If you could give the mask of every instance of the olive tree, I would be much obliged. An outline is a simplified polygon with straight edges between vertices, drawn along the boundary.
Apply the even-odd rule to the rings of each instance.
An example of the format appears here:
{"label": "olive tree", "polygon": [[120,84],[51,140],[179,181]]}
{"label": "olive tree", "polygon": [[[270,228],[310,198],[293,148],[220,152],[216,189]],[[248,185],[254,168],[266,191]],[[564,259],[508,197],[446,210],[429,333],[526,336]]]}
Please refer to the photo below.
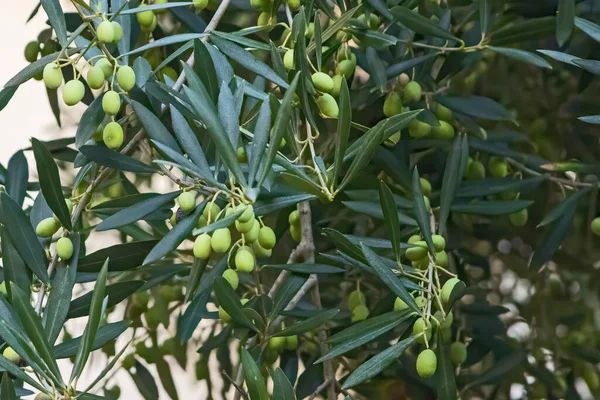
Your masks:
{"label": "olive tree", "polygon": [[[72,12],[64,12],[58,0],[42,0],[31,15],[46,12],[49,26],[24,48],[28,65],[5,84],[0,94],[0,110],[20,87],[33,79],[43,81],[57,124],[65,107],[86,103],[74,137],[45,141],[32,138],[30,147],[15,153],[1,173],[0,215],[3,282],[0,288],[1,398],[72,399],[119,398],[119,382],[112,378],[119,368],[129,373],[144,399],[157,399],[160,385],[172,399],[191,396],[186,388],[175,386],[171,366],[175,362],[205,382],[209,398],[289,400],[320,397],[325,399],[592,398],[600,393],[597,365],[600,361],[597,276],[600,218],[596,218],[600,145],[593,99],[600,63],[589,59],[600,41],[600,27],[595,22],[599,1],[455,0],[197,0],[185,2],[162,0],[71,0]],[[91,353],[106,353],[103,370],[90,366]],[[84,331],[69,329],[69,320],[85,317]],[[69,380],[57,360],[72,359]],[[107,230],[120,243],[103,247]],[[79,382],[83,373],[96,377],[88,386]]]}

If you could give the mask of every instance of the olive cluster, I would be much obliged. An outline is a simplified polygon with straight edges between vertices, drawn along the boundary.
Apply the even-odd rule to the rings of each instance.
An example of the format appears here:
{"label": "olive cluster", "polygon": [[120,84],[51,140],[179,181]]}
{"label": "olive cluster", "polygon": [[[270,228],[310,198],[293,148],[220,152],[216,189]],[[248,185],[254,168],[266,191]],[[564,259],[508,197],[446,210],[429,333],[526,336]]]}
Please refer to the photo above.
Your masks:
{"label": "olive cluster", "polygon": [[[61,227],[61,223],[57,216],[53,214],[53,217],[46,218],[40,221],[36,227],[36,235],[42,238],[51,238]],[[56,243],[56,254],[63,260],[68,260],[72,257],[74,249],[72,241],[67,237],[60,237]],[[73,205],[69,199],[65,199],[70,215],[72,213]]]}

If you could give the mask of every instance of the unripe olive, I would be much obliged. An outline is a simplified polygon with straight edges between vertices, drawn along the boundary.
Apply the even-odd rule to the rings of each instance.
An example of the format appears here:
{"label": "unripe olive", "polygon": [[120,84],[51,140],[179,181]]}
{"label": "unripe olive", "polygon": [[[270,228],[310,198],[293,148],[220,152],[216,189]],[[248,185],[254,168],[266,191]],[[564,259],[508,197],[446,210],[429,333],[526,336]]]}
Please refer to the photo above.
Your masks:
{"label": "unripe olive", "polygon": [[193,0],[193,4],[194,6],[197,10],[201,10],[206,8],[209,2],[208,0]]}
{"label": "unripe olive", "polygon": [[203,211],[203,215],[207,222],[208,221],[214,222],[216,219],[221,210],[220,206],[214,202],[209,202],[206,206]]}
{"label": "unripe olive", "polygon": [[422,240],[422,237],[419,235],[413,235],[408,239],[407,243],[412,244],[414,244]]}
{"label": "unripe olive", "polygon": [[385,138],[384,145],[387,147],[392,147],[394,146],[400,141],[401,137],[401,131],[398,131],[394,133],[386,139]]}
{"label": "unripe olive", "polygon": [[375,30],[379,26],[380,20],[378,16],[374,14],[371,13],[369,16],[369,20],[367,23],[366,18],[366,14],[364,14],[360,15],[357,19],[361,21],[367,25],[372,29]]}
{"label": "unripe olive", "polygon": [[432,239],[436,252],[440,252],[444,250],[446,246],[446,241],[444,237],[440,235],[434,234],[436,235],[432,235]]}
{"label": "unripe olive", "polygon": [[239,205],[237,211],[238,211],[243,209],[244,211],[240,215],[237,220],[241,223],[246,223],[254,219],[255,215],[254,214],[254,210],[252,205]]}
{"label": "unripe olive", "polygon": [[207,222],[206,218],[202,215],[201,215],[198,220],[196,224],[196,228],[201,228],[207,226]]}
{"label": "unripe olive", "polygon": [[142,26],[148,26],[153,24],[153,20],[156,18],[152,10],[143,10],[144,5],[140,5],[139,9],[141,10],[135,14],[138,21],[138,23]]}
{"label": "unripe olive", "polygon": [[402,113],[402,100],[400,94],[397,92],[391,92],[386,98],[384,102],[383,108],[384,116],[391,117],[398,114]]}
{"label": "unripe olive", "polygon": [[271,350],[278,352],[284,349],[284,347],[286,343],[286,338],[284,337],[273,337],[269,339],[268,344],[268,348]]}
{"label": "unripe olive", "polygon": [[401,298],[397,297],[394,303],[394,311],[402,311],[409,308],[408,307],[408,306]]}
{"label": "unripe olive", "polygon": [[235,221],[235,226],[237,231],[243,234],[251,231],[254,225],[254,219],[252,219],[246,222],[240,222],[239,219]]}
{"label": "unripe olive", "polygon": [[124,196],[125,193],[123,185],[121,182],[117,182],[108,187],[107,192],[108,197],[113,198],[118,198]]}
{"label": "unripe olive", "polygon": [[62,72],[58,64],[54,63],[48,63],[44,68],[42,73],[44,82],[46,86],[50,89],[57,89],[62,84],[63,78]]}
{"label": "unripe olive", "polygon": [[418,337],[416,341],[422,344],[426,343],[425,342],[425,335],[428,342],[431,338],[433,331],[431,324],[427,321],[421,317],[414,322],[413,327],[413,335],[419,335],[424,332],[426,333]]}
{"label": "unripe olive", "polygon": [[428,257],[425,257],[420,260],[416,261],[412,261],[411,263],[414,269],[415,268],[421,270],[425,270],[427,269],[429,265],[429,261]]}
{"label": "unripe olive", "polygon": [[428,245],[423,241],[415,242],[415,246],[410,248],[406,249],[405,255],[408,260],[413,261],[417,261],[421,260],[427,256],[428,251],[426,246]]}
{"label": "unripe olive", "polygon": [[285,54],[283,59],[284,65],[287,70],[292,70],[294,67],[294,50],[290,48]]}
{"label": "unripe olive", "polygon": [[315,88],[320,92],[329,93],[333,88],[334,83],[332,78],[325,73],[321,72],[315,72],[312,76],[312,81]]}
{"label": "unripe olive", "polygon": [[439,121],[440,125],[431,127],[431,132],[434,138],[439,139],[446,140],[450,139],[454,137],[455,133],[454,127],[446,121],[441,120]]}
{"label": "unripe olive", "polygon": [[264,26],[272,25],[277,23],[277,16],[275,15],[271,15],[271,13],[269,12],[263,12],[259,14],[257,21],[257,26],[263,27]]}
{"label": "unripe olive", "polygon": [[25,59],[30,63],[36,61],[39,53],[40,51],[40,45],[39,41],[35,40],[37,41],[31,41],[25,46],[24,55]]}
{"label": "unripe olive", "polygon": [[245,248],[241,248],[237,250],[235,258],[235,265],[238,270],[242,272],[252,272],[254,268],[255,264],[255,260],[252,252]]}
{"label": "unripe olive", "polygon": [[435,108],[435,114],[438,119],[441,120],[451,123],[452,121],[452,110],[438,103]]}
{"label": "unripe olive", "polygon": [[408,103],[409,102],[417,102],[421,100],[422,95],[422,91],[421,87],[419,83],[415,81],[411,81],[405,86],[404,91],[404,101]]}
{"label": "unripe olive", "polygon": [[288,221],[290,225],[295,225],[299,226],[300,224],[300,218],[299,213],[296,209],[289,214]]}
{"label": "unripe olive", "polygon": [[430,183],[427,179],[421,177],[420,180],[420,182],[422,190],[424,196],[429,197],[431,196],[432,188],[431,184]]}
{"label": "unripe olive", "polygon": [[97,36],[99,41],[103,43],[110,43],[114,41],[115,35],[114,26],[109,20],[105,20],[99,24],[97,28]]}
{"label": "unripe olive", "polygon": [[595,217],[591,222],[591,223],[590,227],[593,234],[597,236],[600,236],[600,217]]}
{"label": "unripe olive", "polygon": [[442,287],[441,295],[441,299],[444,304],[448,303],[453,290],[456,284],[460,282],[460,279],[456,278],[452,278],[447,281],[446,281]]}
{"label": "unripe olive", "polygon": [[272,250],[263,248],[260,244],[259,241],[256,241],[252,243],[252,248],[254,252],[257,257],[271,257],[272,253]]}
{"label": "unripe olive", "polygon": [[237,148],[236,153],[236,157],[239,163],[247,163],[248,161],[247,155],[243,146],[241,146]]}
{"label": "unripe olive", "polygon": [[334,72],[338,75],[344,76],[347,79],[351,77],[354,72],[356,65],[356,63],[351,60],[343,60],[339,62],[338,63]]}
{"label": "unripe olive", "polygon": [[353,322],[357,322],[365,320],[368,316],[369,314],[369,310],[366,306],[361,304],[352,309],[352,314],[351,321]]}
{"label": "unripe olive", "polygon": [[290,228],[290,233],[293,239],[294,240],[299,243],[301,240],[301,229],[300,227],[295,225],[291,225]]}
{"label": "unripe olive", "polygon": [[123,31],[122,27],[118,22],[114,21],[111,22],[114,31],[114,35],[113,42],[115,43],[119,42],[122,39],[123,35]]}
{"label": "unripe olive", "polygon": [[105,113],[110,115],[114,115],[118,113],[121,105],[120,97],[118,93],[112,90],[108,90],[104,95],[102,99],[102,107]]}
{"label": "unripe olive", "polygon": [[445,329],[450,328],[453,322],[453,316],[452,312],[447,313],[444,318],[443,312],[439,310],[434,313],[434,317],[439,321],[439,326],[441,329]]}
{"label": "unripe olive", "polygon": [[289,351],[292,351],[296,349],[298,345],[298,336],[296,335],[291,335],[293,336],[289,336],[285,337],[285,349]]}
{"label": "unripe olive", "polygon": [[356,56],[350,49],[350,47],[347,47],[341,50],[338,50],[336,59],[338,63],[343,61],[346,60],[351,61],[355,66],[357,61]]}
{"label": "unripe olive", "polygon": [[20,356],[14,351],[12,347],[6,347],[3,352],[2,355],[7,359],[13,363],[18,363],[20,359]]}
{"label": "unripe olive", "polygon": [[86,80],[88,84],[91,89],[100,89],[104,84],[105,80],[105,76],[104,72],[101,67],[96,65],[89,68],[87,75]]}
{"label": "unripe olive", "polygon": [[467,357],[467,349],[465,344],[461,342],[453,342],[450,347],[450,356],[451,362],[455,365],[459,365],[465,362]]}
{"label": "unripe olive", "polygon": [[252,228],[247,232],[243,233],[243,237],[245,242],[248,243],[252,243],[256,241],[258,239],[260,231],[260,224],[258,220],[254,219],[253,222]]}
{"label": "unripe olive", "polygon": [[57,241],[56,246],[56,251],[58,256],[63,260],[68,260],[72,257],[73,253],[73,245],[72,241],[68,238],[66,237],[62,237]]}
{"label": "unripe olive", "polygon": [[239,279],[238,275],[236,271],[232,269],[226,269],[222,275],[222,276],[231,286],[233,290],[237,290],[239,283]]}
{"label": "unripe olive", "polygon": [[427,135],[431,132],[431,125],[413,118],[413,120],[409,123],[408,129],[409,127],[409,135],[413,138],[421,138]]}
{"label": "unripe olive", "polygon": [[448,263],[449,261],[447,253],[443,250],[441,251],[436,253],[436,265],[437,265],[444,268],[448,266]]}
{"label": "unripe olive", "polygon": [[495,177],[502,178],[506,177],[508,173],[508,166],[505,160],[502,157],[494,156],[489,159],[488,167],[491,175]]}
{"label": "unripe olive", "polygon": [[333,96],[327,93],[323,93],[320,97],[317,98],[317,104],[322,114],[327,117],[333,118],[337,118],[339,113],[339,109],[338,105]]}
{"label": "unripe olive", "polygon": [[150,24],[148,25],[141,25],[140,23],[140,31],[148,33],[154,31],[154,30],[157,26],[158,22],[158,20],[155,14],[153,12],[152,15],[152,20]]}
{"label": "unripe olive", "polygon": [[80,102],[83,98],[85,94],[85,86],[81,81],[73,79],[67,82],[64,87],[62,92],[63,100],[67,106],[72,106]]}
{"label": "unripe olive", "polygon": [[211,240],[211,244],[212,250],[216,253],[220,254],[224,253],[228,250],[231,245],[231,233],[228,228],[221,228],[214,231]]}
{"label": "unripe olive", "polygon": [[333,79],[333,87],[331,91],[330,92],[331,95],[335,97],[339,96],[341,88],[342,80],[344,79],[343,76],[339,75],[334,75],[332,79]]}
{"label": "unripe olive", "polygon": [[184,192],[179,195],[178,200],[179,207],[181,208],[183,212],[187,213],[191,211],[195,208],[196,204],[196,202],[195,195],[191,192]]}
{"label": "unripe olive", "polygon": [[276,237],[274,232],[271,228],[267,226],[263,226],[259,231],[258,240],[260,244],[260,246],[264,248],[265,249],[271,249],[275,246],[276,242]]}
{"label": "unripe olive", "polygon": [[583,377],[586,383],[591,391],[596,391],[600,386],[600,378],[596,369],[592,364],[586,363],[583,369]]}
{"label": "unripe olive", "polygon": [[351,311],[352,310],[358,306],[361,305],[366,305],[366,298],[365,294],[361,291],[357,289],[351,292],[348,297],[348,307]]}
{"label": "unripe olive", "polygon": [[140,309],[144,310],[147,309],[149,301],[149,293],[146,291],[142,292],[136,292],[132,297],[132,301],[134,305]]}
{"label": "unripe olive", "polygon": [[96,67],[100,67],[104,73],[104,75],[105,79],[111,76],[113,73],[114,68],[110,61],[107,58],[103,57],[105,58],[100,58],[95,64]]}
{"label": "unripe olive", "polygon": [[465,178],[469,180],[474,180],[486,178],[485,177],[486,174],[484,165],[480,162],[475,160],[468,164],[466,169],[465,172]]}
{"label": "unripe olive", "polygon": [[60,222],[57,222],[53,217],[49,217],[44,219],[37,224],[36,229],[36,235],[43,238],[47,238],[53,236],[57,232],[60,227]]}
{"label": "unripe olive", "polygon": [[225,323],[230,323],[232,320],[230,315],[220,306],[219,305],[218,311],[218,315],[221,321],[222,321]]}
{"label": "unripe olive", "polygon": [[193,249],[193,253],[196,258],[203,259],[209,259],[211,252],[211,237],[208,233],[204,233],[195,238]]}
{"label": "unripe olive", "polygon": [[425,349],[418,355],[416,363],[416,368],[419,376],[425,379],[429,378],[435,374],[437,367],[437,358],[434,352],[430,349]]}
{"label": "unripe olive", "polygon": [[509,214],[509,218],[513,226],[520,227],[526,225],[528,218],[528,209],[524,209],[519,211]]}
{"label": "unripe olive", "polygon": [[127,66],[121,66],[117,72],[117,80],[119,87],[123,90],[127,92],[131,90],[135,85],[135,72],[131,67]]}
{"label": "unripe olive", "polygon": [[452,340],[452,330],[449,328],[441,328],[438,333],[440,336],[442,340],[442,342],[447,344],[451,342]]}
{"label": "unripe olive", "polygon": [[305,31],[305,36],[307,39],[311,39],[314,34],[314,22],[310,22],[307,27]]}
{"label": "unripe olive", "polygon": [[292,11],[298,10],[300,8],[301,4],[301,0],[286,0],[287,3],[289,7]]}
{"label": "unripe olive", "polygon": [[52,400],[53,398],[51,395],[41,392],[35,396],[34,400]]}
{"label": "unripe olive", "polygon": [[415,298],[415,302],[418,308],[424,308],[427,304],[427,300],[424,296],[420,295]]}
{"label": "unripe olive", "polygon": [[107,147],[114,150],[119,148],[123,142],[123,130],[121,126],[116,122],[109,122],[105,127],[103,131],[103,141]]}

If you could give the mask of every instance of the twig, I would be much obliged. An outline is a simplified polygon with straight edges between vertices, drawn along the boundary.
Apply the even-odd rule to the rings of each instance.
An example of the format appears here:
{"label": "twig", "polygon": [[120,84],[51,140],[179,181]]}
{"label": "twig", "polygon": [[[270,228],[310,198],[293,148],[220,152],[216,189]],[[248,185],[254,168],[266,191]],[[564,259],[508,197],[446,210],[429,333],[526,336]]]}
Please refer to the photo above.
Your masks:
{"label": "twig", "polygon": [[320,385],[319,385],[311,395],[309,399],[309,400],[313,400],[323,389],[329,385],[330,381],[331,380],[327,379]]}
{"label": "twig", "polygon": [[507,162],[517,168],[530,175],[539,176],[546,176],[549,180],[562,185],[573,187],[584,187],[597,186],[597,183],[580,182],[562,178],[556,177],[548,173],[541,173],[527,167],[523,164],[515,160],[510,158],[506,158]]}

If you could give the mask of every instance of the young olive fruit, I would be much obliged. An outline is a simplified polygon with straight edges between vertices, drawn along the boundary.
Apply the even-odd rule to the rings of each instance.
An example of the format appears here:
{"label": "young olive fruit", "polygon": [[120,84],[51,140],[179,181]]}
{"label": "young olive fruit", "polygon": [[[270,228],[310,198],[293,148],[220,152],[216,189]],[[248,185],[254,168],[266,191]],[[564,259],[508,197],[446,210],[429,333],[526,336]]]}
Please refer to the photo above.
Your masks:
{"label": "young olive fruit", "polygon": [[108,90],[104,95],[102,99],[102,107],[104,112],[109,115],[115,115],[118,113],[121,106],[121,100],[119,94],[112,90]]}
{"label": "young olive fruit", "polygon": [[27,43],[25,47],[24,54],[25,59],[30,63],[36,61],[39,53],[40,51],[40,45],[39,41],[35,40]]}
{"label": "young olive fruit", "polygon": [[291,225],[290,228],[290,233],[294,241],[298,242],[298,244],[301,240],[301,229],[300,227],[295,225]]}
{"label": "young olive fruit", "polygon": [[284,349],[286,342],[286,338],[281,336],[279,337],[273,337],[269,339],[268,343],[268,347],[270,350],[278,352]]}
{"label": "young olive fruit", "polygon": [[425,379],[429,378],[434,375],[437,369],[437,358],[434,352],[430,349],[425,349],[419,354],[417,358],[416,365],[417,372],[419,376]]}
{"label": "young olive fruit", "polygon": [[435,256],[436,261],[436,265],[437,265],[444,268],[448,266],[449,259],[447,254],[446,251],[442,250],[442,251],[436,253],[436,258]]}
{"label": "young olive fruit", "polygon": [[350,47],[347,47],[341,50],[338,50],[337,54],[336,59],[338,63],[343,61],[346,60],[351,61],[355,66],[357,61],[356,56],[350,49]]}
{"label": "young olive fruit", "polygon": [[115,43],[119,42],[122,39],[123,35],[123,30],[121,25],[116,21],[112,21],[111,23],[113,27],[114,34],[113,41]]}
{"label": "young olive fruit", "polygon": [[233,290],[237,290],[239,283],[239,279],[238,275],[236,271],[232,269],[228,269],[223,272],[222,276],[231,286]]}
{"label": "young olive fruit", "polygon": [[421,270],[425,270],[428,268],[429,264],[429,259],[426,257],[425,257],[420,260],[416,261],[412,261],[411,263],[414,269],[415,268]]}
{"label": "young olive fruit", "polygon": [[136,17],[138,21],[138,23],[142,26],[148,26],[152,25],[155,18],[156,18],[154,12],[151,10],[143,10],[144,5],[146,4],[139,6],[140,11],[136,13]]}
{"label": "young olive fruit", "polygon": [[453,138],[455,134],[455,131],[453,126],[447,122],[443,120],[439,120],[440,126],[432,126],[431,129],[432,136],[436,139],[448,140]]}
{"label": "young olive fruit", "polygon": [[261,247],[268,250],[273,249],[276,243],[276,237],[274,232],[269,226],[264,226],[260,228],[258,237],[258,241]]}
{"label": "young olive fruit", "polygon": [[488,168],[490,173],[493,177],[502,178],[506,177],[508,174],[508,165],[505,160],[501,157],[495,156],[491,156],[488,163]]}
{"label": "young olive fruit", "polygon": [[100,67],[104,73],[104,78],[106,79],[110,77],[113,73],[113,66],[109,60],[107,58],[103,57],[98,60],[95,64],[96,67]]}
{"label": "young olive fruit", "polygon": [[202,10],[206,8],[208,6],[209,0],[193,0],[193,4],[196,9],[198,10]]}
{"label": "young olive fruit", "polygon": [[438,119],[441,120],[451,123],[452,121],[452,110],[438,103],[435,108],[435,114]]}
{"label": "young olive fruit", "polygon": [[600,236],[600,217],[596,217],[591,221],[590,228],[593,234],[597,236]]}
{"label": "young olive fruit", "polygon": [[332,79],[333,81],[333,87],[331,91],[330,92],[331,95],[335,97],[339,96],[342,82],[344,78],[345,77],[335,74]]}
{"label": "young olive fruit", "polygon": [[384,145],[387,147],[392,147],[394,146],[400,141],[401,137],[401,131],[398,131],[394,133],[386,139],[384,141]]}
{"label": "young olive fruit", "polygon": [[91,89],[100,89],[104,85],[105,79],[104,70],[103,72],[102,68],[96,65],[89,68],[87,73],[86,80],[88,84]]}
{"label": "young olive fruit", "polygon": [[119,198],[124,196],[125,194],[124,186],[121,182],[117,182],[108,187],[107,192],[108,197],[113,198]]}
{"label": "young olive fruit", "polygon": [[391,92],[386,98],[384,102],[383,109],[384,115],[388,117],[392,117],[393,116],[401,113],[403,107],[402,102],[402,98],[398,92]]}
{"label": "young olive fruit", "polygon": [[251,228],[248,232],[243,233],[243,237],[245,242],[249,243],[253,243],[254,242],[258,239],[260,231],[260,222],[254,218],[253,223],[253,224]]}
{"label": "young olive fruit", "polygon": [[339,113],[339,109],[338,105],[333,96],[328,93],[324,93],[319,97],[317,99],[317,104],[322,114],[327,117],[332,118],[337,118]]}
{"label": "young olive fruit", "polygon": [[509,214],[509,218],[513,226],[517,227],[521,227],[526,225],[528,218],[528,209],[524,209],[519,211]]}
{"label": "young olive fruit", "polygon": [[254,252],[257,257],[271,257],[272,253],[272,250],[263,248],[260,244],[259,241],[256,241],[252,243],[252,248]]}
{"label": "young olive fruit", "polygon": [[591,364],[586,362],[583,368],[583,377],[590,390],[595,391],[600,387],[600,378],[596,370],[595,366]]}
{"label": "young olive fruit", "polygon": [[219,305],[218,311],[218,315],[220,320],[225,323],[230,323],[232,320],[230,315],[220,306]]}
{"label": "young olive fruit", "polygon": [[289,7],[292,11],[295,11],[299,9],[301,5],[301,0],[286,0],[287,3]]}
{"label": "young olive fruit", "polygon": [[474,161],[468,163],[465,172],[465,178],[469,180],[476,180],[485,178],[486,174],[485,167],[482,163],[476,160],[472,160]]}
{"label": "young olive fruit", "polygon": [[209,202],[206,206],[203,211],[203,215],[207,222],[208,221],[214,222],[221,211],[221,209],[219,205],[214,202]]}
{"label": "young olive fruit", "polygon": [[140,29],[142,32],[149,33],[154,31],[157,26],[158,22],[158,20],[155,14],[153,12],[152,15],[152,20],[150,24],[146,25],[141,25],[140,23]]}
{"label": "young olive fruit", "polygon": [[365,294],[361,291],[357,289],[351,292],[348,297],[348,307],[351,311],[352,310],[358,306],[361,305],[366,305],[366,298]]}
{"label": "young olive fruit", "polygon": [[249,220],[246,222],[240,222],[239,219],[235,221],[235,226],[237,231],[243,234],[250,232],[254,226],[254,219]]}
{"label": "young olive fruit", "polygon": [[266,11],[268,12],[263,12],[259,14],[257,21],[257,26],[262,27],[276,24],[277,22],[277,16],[275,15],[271,15],[270,11]]}
{"label": "young olive fruit", "polygon": [[452,278],[447,281],[446,281],[442,287],[441,295],[441,299],[444,304],[448,303],[450,299],[450,297],[454,288],[457,283],[461,282],[460,279],[456,278]]}
{"label": "young olive fruit", "polygon": [[333,88],[334,83],[332,78],[327,74],[323,72],[315,72],[312,76],[312,81],[315,88],[319,91],[325,93],[330,93]]}
{"label": "young olive fruit", "polygon": [[49,63],[44,67],[42,75],[43,76],[43,80],[47,88],[52,89],[57,89],[62,84],[63,78],[62,71],[57,63]]}
{"label": "young olive fruit", "polygon": [[41,392],[35,396],[34,400],[52,400],[53,398],[51,395]]}
{"label": "young olive fruit", "polygon": [[394,311],[402,311],[408,309],[409,306],[404,302],[401,298],[397,297],[394,303]]}
{"label": "young olive fruit", "polygon": [[64,87],[62,92],[63,100],[67,106],[71,106],[75,105],[80,102],[83,98],[85,94],[85,86],[81,81],[73,79],[67,82]]}
{"label": "young olive fruit", "polygon": [[422,94],[422,89],[419,83],[415,81],[411,81],[405,86],[404,91],[404,101],[408,103],[411,102],[417,102],[421,100]]}
{"label": "young olive fruit", "polygon": [[207,226],[207,221],[203,214],[201,215],[198,220],[196,224],[196,228],[201,228]]}
{"label": "young olive fruit", "polygon": [[123,142],[123,130],[121,126],[116,122],[110,122],[104,127],[103,134],[103,141],[107,147],[114,150],[119,148]]}
{"label": "young olive fruit", "polygon": [[429,197],[431,196],[432,188],[431,183],[426,179],[421,177],[420,179],[421,189],[422,187],[422,192],[424,196]]}
{"label": "young olive fruit", "polygon": [[53,236],[57,232],[60,227],[60,222],[57,222],[53,217],[49,217],[44,219],[37,224],[36,229],[36,235],[43,238],[47,238]]}
{"label": "young olive fruit", "polygon": [[[430,323],[421,317],[414,322],[413,327],[413,335],[419,335],[421,335],[416,339],[417,343],[425,344],[425,336],[428,342],[432,338],[433,329]],[[422,335],[419,334],[426,332]]]}
{"label": "young olive fruit", "polygon": [[406,249],[405,255],[408,260],[413,261],[419,261],[426,257],[428,252],[427,245],[425,241],[416,242],[414,247],[409,247],[411,248]]}
{"label": "young olive fruit", "polygon": [[285,337],[285,350],[292,351],[296,349],[298,345],[298,336],[296,335],[291,335],[293,336],[289,336]]}
{"label": "young olive fruit", "polygon": [[237,269],[242,272],[251,272],[254,270],[255,262],[254,256],[251,251],[247,248],[243,248],[238,249],[235,256],[235,265]]}
{"label": "young olive fruit", "polygon": [[440,252],[444,250],[445,250],[446,245],[446,241],[444,237],[440,235],[436,234],[432,235],[432,239],[436,252]]}
{"label": "young olive fruit", "polygon": [[409,134],[412,138],[421,138],[428,135],[431,131],[431,125],[413,118],[413,120],[408,124]]}
{"label": "young olive fruit", "polygon": [[357,19],[367,25],[373,30],[377,29],[380,23],[380,20],[378,16],[374,14],[370,13],[368,22],[365,15],[367,14],[361,14]]}
{"label": "young olive fruit", "polygon": [[100,42],[105,43],[110,43],[114,41],[115,35],[114,27],[111,21],[105,20],[98,25],[97,30],[97,37]]}
{"label": "young olive fruit", "polygon": [[289,214],[288,219],[289,225],[293,225],[300,226],[300,218],[299,213],[296,209]]}
{"label": "young olive fruit", "polygon": [[351,60],[343,60],[339,62],[338,63],[334,72],[338,75],[344,76],[347,79],[351,77],[354,72],[356,65],[356,63]]}
{"label": "young olive fruit", "polygon": [[211,252],[211,237],[208,233],[203,233],[196,237],[193,247],[193,251],[194,257],[201,259],[209,259]]}
{"label": "young olive fruit", "polygon": [[239,163],[247,163],[248,161],[247,155],[244,147],[243,146],[239,146],[236,151],[236,157]]}
{"label": "young olive fruit", "polygon": [[407,243],[412,244],[414,244],[420,241],[422,241],[422,237],[419,235],[415,234],[415,235],[410,236],[408,240],[407,239]]}
{"label": "young olive fruit", "polygon": [[12,347],[6,347],[3,352],[2,355],[7,359],[13,363],[15,363],[15,364],[19,362],[21,357],[16,353]]}
{"label": "young olive fruit", "polygon": [[187,213],[191,211],[195,208],[196,204],[196,199],[194,193],[190,192],[184,192],[179,195],[178,200],[179,207],[181,208],[183,212]]}
{"label": "young olive fruit", "polygon": [[246,223],[254,219],[255,215],[254,214],[254,210],[252,205],[239,205],[236,211],[243,210],[242,215],[241,213],[237,220],[241,223]]}
{"label": "young olive fruit", "polygon": [[310,40],[313,37],[314,33],[314,22],[310,22],[307,27],[305,31],[305,37]]}
{"label": "young olive fruit", "polygon": [[59,239],[58,240],[56,244],[56,251],[58,256],[63,260],[67,260],[71,259],[74,250],[72,241],[68,238],[67,237],[63,237]]}
{"label": "young olive fruit", "polygon": [[369,314],[369,310],[366,306],[361,304],[356,307],[352,310],[352,315],[351,319],[352,323],[366,320]]}
{"label": "young olive fruit", "polygon": [[291,49],[285,53],[283,58],[284,66],[287,70],[292,70],[294,67],[294,51],[295,50]]}
{"label": "young olive fruit", "polygon": [[160,325],[161,321],[160,311],[159,311],[158,307],[153,307],[148,309],[145,313],[145,317],[147,326],[152,330],[154,330]]}
{"label": "young olive fruit", "polygon": [[215,253],[220,254],[224,253],[230,248],[231,244],[231,233],[228,228],[221,228],[214,231],[211,238],[211,245],[212,249]]}
{"label": "young olive fruit", "polygon": [[467,357],[467,349],[465,344],[461,342],[453,342],[450,347],[450,356],[451,362],[455,365],[459,365],[465,362]]}
{"label": "young olive fruit", "polygon": [[117,81],[120,88],[128,93],[135,85],[135,79],[136,79],[134,70],[128,66],[121,66],[117,72]]}

